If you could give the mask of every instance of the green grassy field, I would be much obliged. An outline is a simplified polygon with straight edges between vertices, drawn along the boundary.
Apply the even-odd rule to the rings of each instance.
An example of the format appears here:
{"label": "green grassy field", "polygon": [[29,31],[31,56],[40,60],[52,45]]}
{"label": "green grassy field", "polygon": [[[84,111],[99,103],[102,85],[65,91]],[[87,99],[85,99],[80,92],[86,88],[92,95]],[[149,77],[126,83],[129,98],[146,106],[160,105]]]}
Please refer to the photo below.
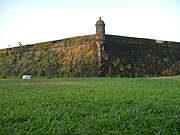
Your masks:
{"label": "green grassy field", "polygon": [[180,77],[175,78],[147,79],[132,79],[126,78],[122,79],[118,78],[83,78],[69,79],[55,78],[51,79],[39,78],[35,78],[29,81],[25,81],[20,79],[0,79],[0,134],[48,134],[118,134],[122,135],[126,134],[161,135],[180,135]]}

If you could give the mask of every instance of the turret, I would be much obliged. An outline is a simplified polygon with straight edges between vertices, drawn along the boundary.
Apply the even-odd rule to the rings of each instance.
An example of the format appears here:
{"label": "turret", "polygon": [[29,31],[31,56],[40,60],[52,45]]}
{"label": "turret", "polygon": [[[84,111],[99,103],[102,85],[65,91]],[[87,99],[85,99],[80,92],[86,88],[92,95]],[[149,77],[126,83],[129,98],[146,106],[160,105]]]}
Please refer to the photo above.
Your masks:
{"label": "turret", "polygon": [[104,21],[101,20],[101,18],[100,16],[98,22],[97,20],[95,27],[96,25],[96,37],[97,41],[105,41],[105,25]]}

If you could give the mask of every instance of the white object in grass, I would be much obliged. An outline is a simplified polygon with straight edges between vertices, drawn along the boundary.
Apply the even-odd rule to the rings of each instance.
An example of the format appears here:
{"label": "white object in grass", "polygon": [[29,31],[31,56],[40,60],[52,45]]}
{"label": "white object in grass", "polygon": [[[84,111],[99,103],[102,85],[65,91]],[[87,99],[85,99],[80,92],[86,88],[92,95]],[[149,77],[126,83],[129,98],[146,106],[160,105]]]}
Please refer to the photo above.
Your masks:
{"label": "white object in grass", "polygon": [[23,75],[22,78],[24,80],[30,80],[31,79],[31,75]]}

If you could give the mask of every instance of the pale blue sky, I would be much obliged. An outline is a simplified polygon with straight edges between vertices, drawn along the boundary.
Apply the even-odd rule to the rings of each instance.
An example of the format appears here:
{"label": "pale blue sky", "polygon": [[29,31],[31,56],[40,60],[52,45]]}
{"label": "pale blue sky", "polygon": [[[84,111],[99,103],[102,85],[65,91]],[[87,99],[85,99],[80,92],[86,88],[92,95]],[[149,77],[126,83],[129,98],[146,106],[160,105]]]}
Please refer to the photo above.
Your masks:
{"label": "pale blue sky", "polygon": [[61,39],[71,37],[84,35],[95,34],[95,24],[99,17],[101,16],[104,21],[106,25],[106,34],[111,34],[123,36],[137,37],[142,38],[147,38],[180,42],[180,0],[0,0],[0,48],[7,48],[9,44],[11,47],[18,46],[18,42],[20,42],[24,45],[25,44],[31,44],[35,43]]}

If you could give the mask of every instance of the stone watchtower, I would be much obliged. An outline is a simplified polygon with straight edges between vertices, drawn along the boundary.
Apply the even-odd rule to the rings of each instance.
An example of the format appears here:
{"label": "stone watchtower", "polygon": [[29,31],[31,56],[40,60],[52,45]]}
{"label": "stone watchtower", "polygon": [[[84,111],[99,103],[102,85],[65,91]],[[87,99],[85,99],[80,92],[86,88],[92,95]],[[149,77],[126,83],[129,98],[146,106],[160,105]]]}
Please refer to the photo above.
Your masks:
{"label": "stone watchtower", "polygon": [[105,25],[104,21],[101,20],[101,18],[100,16],[98,22],[97,20],[95,27],[96,25],[96,43],[99,49],[99,53],[98,55],[99,61],[99,65],[98,63],[99,67],[99,76],[103,76],[103,71],[102,73],[103,69],[102,64],[105,58],[105,51],[104,47],[105,43]]}
{"label": "stone watchtower", "polygon": [[105,25],[104,21],[101,20],[101,18],[100,16],[98,22],[97,20],[95,27],[96,25],[96,37],[97,41],[105,41]]}

